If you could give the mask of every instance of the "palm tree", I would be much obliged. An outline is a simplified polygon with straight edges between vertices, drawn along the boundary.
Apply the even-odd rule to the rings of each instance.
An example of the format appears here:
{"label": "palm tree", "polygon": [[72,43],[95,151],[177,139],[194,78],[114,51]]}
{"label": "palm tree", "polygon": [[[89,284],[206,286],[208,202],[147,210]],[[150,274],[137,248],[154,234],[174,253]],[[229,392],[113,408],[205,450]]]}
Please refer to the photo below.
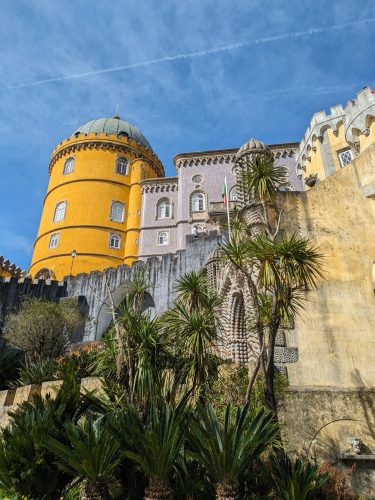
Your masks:
{"label": "palm tree", "polygon": [[176,291],[178,292],[179,300],[184,303],[190,312],[202,308],[207,308],[207,302],[214,292],[208,288],[207,275],[205,268],[199,271],[192,271],[186,274],[177,281]]}
{"label": "palm tree", "polygon": [[[108,498],[108,481],[120,462],[119,445],[102,419],[84,419],[79,426],[69,422],[64,425],[65,434],[64,439],[49,438],[45,445],[55,456],[57,464],[61,470],[74,477],[74,483],[82,483],[81,500],[103,500]],[[64,444],[65,439],[70,444]]]}
{"label": "palm tree", "polygon": [[144,423],[136,408],[130,408],[123,412],[119,412],[109,420],[112,431],[125,450],[124,456],[129,459],[140,467],[149,480],[149,484],[145,491],[145,500],[171,500],[173,496],[173,489],[171,483],[171,478],[184,443],[186,420],[188,415],[185,411],[185,401],[177,407],[173,408],[165,402],[159,409],[154,404],[150,411],[148,421]]}
{"label": "palm tree", "polygon": [[278,454],[278,456],[271,459],[271,466],[272,482],[278,494],[279,500],[305,500],[317,498],[316,493],[328,480],[328,472],[323,473],[319,473],[319,463],[304,462],[300,459],[293,460],[287,455]]}
{"label": "palm tree", "polygon": [[279,433],[279,426],[274,422],[272,414],[267,414],[264,409],[252,416],[248,405],[237,409],[233,419],[233,409],[229,403],[226,409],[223,427],[219,422],[217,415],[211,406],[207,407],[199,416],[191,422],[191,429],[188,440],[191,455],[198,460],[205,467],[210,478],[215,485],[216,495],[216,500],[236,500],[239,496],[239,487],[242,476],[253,460],[271,445],[276,446]]}
{"label": "palm tree", "polygon": [[172,308],[165,314],[164,319],[165,330],[170,337],[173,344],[177,346],[178,356],[182,362],[179,375],[181,381],[190,386],[190,392],[193,393],[198,389],[202,400],[206,385],[217,368],[217,361],[214,355],[214,350],[217,343],[217,324],[214,309],[194,309],[192,312],[184,302],[177,300]]}

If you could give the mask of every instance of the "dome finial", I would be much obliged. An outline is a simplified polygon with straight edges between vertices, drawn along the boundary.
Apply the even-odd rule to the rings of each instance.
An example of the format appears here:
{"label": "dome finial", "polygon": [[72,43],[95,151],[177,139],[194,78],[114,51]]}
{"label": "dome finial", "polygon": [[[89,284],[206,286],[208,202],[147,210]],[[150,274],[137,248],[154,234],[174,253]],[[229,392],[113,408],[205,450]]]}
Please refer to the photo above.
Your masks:
{"label": "dome finial", "polygon": [[120,116],[118,114],[118,109],[119,105],[117,104],[116,103],[116,107],[115,116],[114,114],[112,118],[115,119],[116,119],[120,120]]}

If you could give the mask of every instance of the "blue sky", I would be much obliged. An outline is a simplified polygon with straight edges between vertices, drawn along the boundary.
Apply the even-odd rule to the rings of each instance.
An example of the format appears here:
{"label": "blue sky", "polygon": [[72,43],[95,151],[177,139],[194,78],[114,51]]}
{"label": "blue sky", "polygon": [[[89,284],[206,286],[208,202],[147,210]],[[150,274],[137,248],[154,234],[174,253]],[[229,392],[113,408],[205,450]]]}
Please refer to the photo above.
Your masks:
{"label": "blue sky", "polygon": [[158,2],[154,0],[113,0],[109,2],[82,0],[0,0],[0,114],[0,253],[25,269],[29,265],[48,180],[48,160],[55,145],[89,119],[113,115],[118,103],[120,116],[141,129],[164,164],[167,175],[174,175],[173,156],[179,152],[238,147],[251,136],[272,143],[300,140],[313,113],[339,103],[343,104],[365,85],[375,86],[375,4],[373,0],[357,2],[342,0],[164,0]]}

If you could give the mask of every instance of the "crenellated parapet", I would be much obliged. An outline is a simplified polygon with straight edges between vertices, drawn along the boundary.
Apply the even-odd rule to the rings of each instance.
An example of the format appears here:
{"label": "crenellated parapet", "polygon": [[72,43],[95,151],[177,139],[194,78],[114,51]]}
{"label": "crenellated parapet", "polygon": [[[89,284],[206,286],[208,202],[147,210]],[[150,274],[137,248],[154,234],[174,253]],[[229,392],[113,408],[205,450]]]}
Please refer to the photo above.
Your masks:
{"label": "crenellated parapet", "polygon": [[[372,120],[375,119],[375,91],[368,87],[366,87],[357,94],[356,98],[348,101],[344,109],[342,105],[337,105],[330,108],[330,114],[323,111],[318,112],[314,114],[299,145],[296,155],[297,169],[300,174],[309,170],[309,166],[312,162],[312,159],[318,148],[322,150],[322,159],[319,161],[324,164],[325,176],[329,175],[335,170],[333,165],[335,161],[332,157],[334,158],[338,151],[346,147],[352,150],[353,154],[358,154],[362,148],[368,146],[365,140],[361,145],[361,138],[367,137],[370,133],[370,125]],[[328,141],[326,136],[329,130],[336,138],[339,134],[342,127],[344,132],[341,141]],[[315,175],[315,172],[309,172],[309,174]]]}
{"label": "crenellated parapet", "polygon": [[152,149],[125,135],[118,135],[100,132],[92,132],[87,134],[83,133],[77,133],[70,137],[60,142],[53,151],[49,165],[49,174],[57,161],[62,157],[68,156],[80,150],[96,150],[101,149],[124,154],[125,153],[132,155],[136,160],[143,159],[148,161],[158,176],[162,177],[164,174],[164,169],[162,164],[157,156]]}
{"label": "crenellated parapet", "polygon": [[27,273],[25,270],[23,270],[15,264],[10,262],[9,260],[4,257],[0,255],[0,278],[3,277],[10,277],[21,278],[26,277]]}
{"label": "crenellated parapet", "polygon": [[[17,387],[19,388],[0,391],[0,429],[4,428],[10,421],[10,412],[14,412],[22,403],[32,401],[35,395],[40,395],[44,400],[47,396],[54,398],[62,383],[62,380],[55,380],[32,385]],[[81,378],[81,393],[83,394],[92,392],[96,393],[101,391],[102,385],[101,378],[96,377]]]}

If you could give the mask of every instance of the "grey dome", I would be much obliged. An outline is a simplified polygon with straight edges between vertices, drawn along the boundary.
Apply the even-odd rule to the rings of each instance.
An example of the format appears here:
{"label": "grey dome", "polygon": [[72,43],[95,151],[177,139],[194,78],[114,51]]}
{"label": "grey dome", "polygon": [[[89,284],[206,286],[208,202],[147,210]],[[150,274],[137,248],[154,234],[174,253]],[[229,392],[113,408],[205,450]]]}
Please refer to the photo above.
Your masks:
{"label": "grey dome", "polygon": [[254,138],[252,138],[244,144],[240,148],[236,154],[237,159],[242,157],[248,154],[255,153],[261,153],[268,154],[270,153],[270,149],[265,143]]}
{"label": "grey dome", "polygon": [[101,118],[89,121],[78,128],[73,134],[81,133],[85,134],[94,133],[104,133],[118,135],[123,134],[143,145],[151,150],[151,146],[145,137],[139,129],[131,124],[123,120],[121,120],[119,116],[114,116],[110,118]]}

